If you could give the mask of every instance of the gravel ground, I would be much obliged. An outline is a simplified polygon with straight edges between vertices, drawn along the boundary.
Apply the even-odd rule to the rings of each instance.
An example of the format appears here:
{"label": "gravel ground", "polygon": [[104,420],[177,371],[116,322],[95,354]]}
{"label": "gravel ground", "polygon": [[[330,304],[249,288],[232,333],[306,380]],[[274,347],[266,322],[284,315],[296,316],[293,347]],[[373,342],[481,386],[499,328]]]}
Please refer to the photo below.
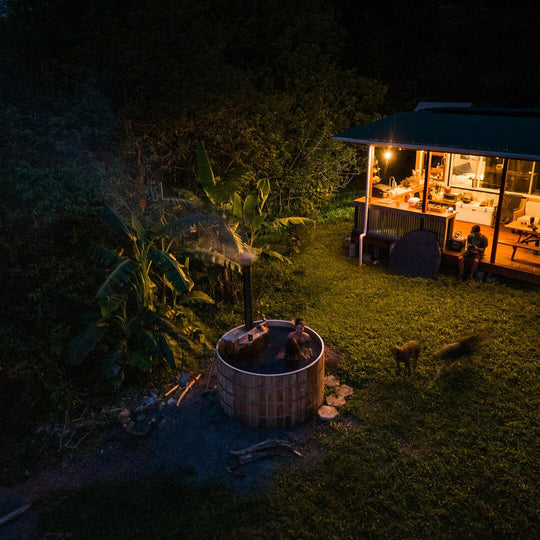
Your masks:
{"label": "gravel ground", "polygon": [[[76,450],[64,456],[59,466],[36,466],[25,483],[8,489],[0,488],[0,517],[27,503],[35,503],[63,489],[75,489],[98,480],[130,480],[157,474],[181,475],[189,482],[217,481],[233,489],[247,492],[267,489],[273,474],[281,466],[304,463],[319,455],[314,433],[322,427],[316,419],[290,429],[264,429],[245,426],[225,415],[219,405],[216,391],[204,392],[205,384],[201,383],[189,392],[179,407],[168,405],[154,415],[159,419],[145,437],[134,437],[118,425],[106,431],[99,444]],[[229,450],[242,449],[269,438],[276,438],[290,441],[303,454],[302,458],[293,455],[261,460],[247,465],[237,470],[238,475],[227,472],[227,467],[236,464],[235,457],[229,454]],[[0,527],[0,539],[22,539],[31,538],[37,522],[37,510],[32,509],[8,524]]]}

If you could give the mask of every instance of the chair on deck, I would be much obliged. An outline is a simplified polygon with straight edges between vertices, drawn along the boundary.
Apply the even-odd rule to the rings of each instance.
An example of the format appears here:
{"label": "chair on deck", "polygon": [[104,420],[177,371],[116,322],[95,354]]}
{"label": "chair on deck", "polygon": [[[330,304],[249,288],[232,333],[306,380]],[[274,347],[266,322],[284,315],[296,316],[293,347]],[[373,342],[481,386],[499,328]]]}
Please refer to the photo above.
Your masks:
{"label": "chair on deck", "polygon": [[518,209],[513,212],[513,220],[525,226],[533,223],[537,225],[540,223],[540,202],[534,202],[523,198],[520,205]]}
{"label": "chair on deck", "polygon": [[501,218],[501,222],[504,224],[510,223],[510,222],[515,220],[514,215],[514,211],[518,209],[522,200],[526,198],[520,195],[509,194],[505,194],[502,201]]}

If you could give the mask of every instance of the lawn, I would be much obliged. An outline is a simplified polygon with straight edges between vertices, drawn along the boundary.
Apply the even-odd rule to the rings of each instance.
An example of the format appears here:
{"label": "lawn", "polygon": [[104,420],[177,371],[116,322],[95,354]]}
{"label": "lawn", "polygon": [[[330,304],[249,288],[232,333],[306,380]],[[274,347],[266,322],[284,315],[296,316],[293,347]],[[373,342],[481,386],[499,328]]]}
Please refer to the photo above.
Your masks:
{"label": "lawn", "polygon": [[[70,495],[60,506],[44,507],[41,514],[42,531],[71,531],[76,538],[233,538],[484,537],[535,537],[539,529],[538,466],[539,444],[538,398],[539,318],[539,290],[513,282],[460,284],[455,275],[442,273],[432,280],[408,279],[387,274],[384,265],[358,267],[355,260],[346,258],[340,242],[350,229],[350,221],[333,220],[321,223],[293,264],[260,264],[256,274],[257,309],[270,318],[292,318],[300,314],[342,358],[334,373],[356,390],[342,411],[342,419],[318,433],[321,457],[309,465],[279,473],[269,493],[247,496],[216,485],[195,486],[164,478],[127,485],[94,485]],[[488,337],[479,351],[447,368],[433,354],[440,346],[471,330],[484,330]],[[411,378],[397,378],[390,348],[414,337],[423,344],[417,372]],[[239,321],[238,312],[219,316],[223,328]]]}

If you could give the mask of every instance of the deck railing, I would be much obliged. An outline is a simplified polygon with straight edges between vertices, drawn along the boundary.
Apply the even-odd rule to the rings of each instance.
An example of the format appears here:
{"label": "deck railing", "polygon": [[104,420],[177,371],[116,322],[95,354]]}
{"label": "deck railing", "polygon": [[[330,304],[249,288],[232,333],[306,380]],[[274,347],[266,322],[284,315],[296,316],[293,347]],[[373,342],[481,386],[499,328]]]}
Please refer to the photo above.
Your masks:
{"label": "deck railing", "polygon": [[[392,240],[397,240],[404,236],[407,232],[420,229],[433,231],[436,235],[440,245],[444,246],[447,238],[452,235],[453,229],[453,215],[449,220],[448,216],[429,214],[416,211],[410,211],[389,207],[385,207],[370,205],[368,215],[368,234]],[[364,204],[358,202],[357,207],[355,228],[361,231],[364,227]]]}

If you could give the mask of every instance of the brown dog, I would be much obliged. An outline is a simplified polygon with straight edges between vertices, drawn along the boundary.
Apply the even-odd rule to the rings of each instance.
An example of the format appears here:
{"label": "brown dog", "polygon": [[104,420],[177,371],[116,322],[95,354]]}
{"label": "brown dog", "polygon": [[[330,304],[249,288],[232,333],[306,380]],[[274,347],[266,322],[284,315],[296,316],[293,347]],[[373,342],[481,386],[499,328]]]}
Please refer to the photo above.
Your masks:
{"label": "brown dog", "polygon": [[470,354],[476,350],[482,343],[485,339],[485,334],[481,332],[466,335],[460,338],[455,342],[447,344],[441,347],[436,354],[440,358],[444,360],[448,363],[452,362]]}
{"label": "brown dog", "polygon": [[415,370],[420,352],[420,343],[416,340],[410,340],[400,347],[394,345],[393,349],[396,361],[396,371],[399,376],[400,374],[400,363],[404,363],[404,371],[405,375],[410,375],[411,371],[411,365]]}

